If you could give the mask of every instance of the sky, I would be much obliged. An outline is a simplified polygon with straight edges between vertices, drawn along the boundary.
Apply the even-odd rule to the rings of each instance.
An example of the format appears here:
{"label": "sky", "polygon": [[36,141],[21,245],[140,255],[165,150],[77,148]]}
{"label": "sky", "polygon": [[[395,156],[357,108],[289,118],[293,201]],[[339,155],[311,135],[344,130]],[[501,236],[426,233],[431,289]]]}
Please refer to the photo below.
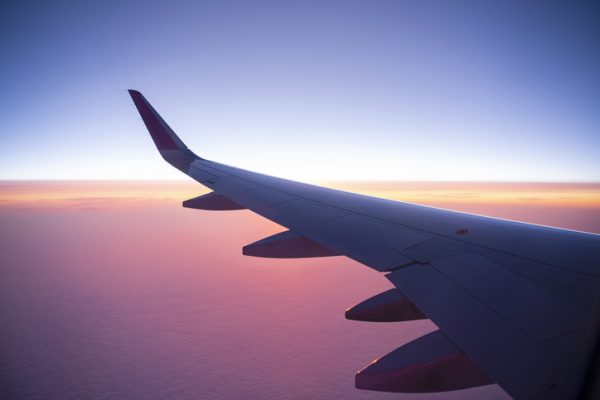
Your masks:
{"label": "sky", "polygon": [[343,180],[382,180],[600,182],[600,78],[600,23],[600,6],[578,1],[169,1],[2,1],[0,13],[0,179],[187,179],[160,159],[126,91],[129,87],[140,90],[195,153],[205,158],[261,172],[304,181]]}

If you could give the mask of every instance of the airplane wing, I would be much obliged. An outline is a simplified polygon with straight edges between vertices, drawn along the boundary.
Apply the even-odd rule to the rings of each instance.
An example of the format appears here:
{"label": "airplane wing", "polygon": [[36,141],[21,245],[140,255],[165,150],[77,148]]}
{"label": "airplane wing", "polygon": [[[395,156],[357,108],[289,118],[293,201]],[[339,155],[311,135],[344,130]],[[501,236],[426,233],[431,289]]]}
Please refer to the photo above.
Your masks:
{"label": "airplane wing", "polygon": [[166,161],[210,189],[212,193],[184,201],[184,207],[213,210],[248,209],[289,229],[246,246],[242,253],[252,256],[284,258],[336,256],[346,256],[384,274],[396,287],[369,299],[346,311],[346,318],[367,321],[401,321],[430,318],[440,329],[417,339],[373,362],[356,375],[356,386],[363,389],[398,392],[437,392],[497,383],[515,399],[572,399],[598,396],[600,352],[599,330],[600,278],[600,236],[592,234],[485,217],[343,192],[255,173],[204,159],[192,153],[138,91],[130,90],[130,95],[160,153]]}

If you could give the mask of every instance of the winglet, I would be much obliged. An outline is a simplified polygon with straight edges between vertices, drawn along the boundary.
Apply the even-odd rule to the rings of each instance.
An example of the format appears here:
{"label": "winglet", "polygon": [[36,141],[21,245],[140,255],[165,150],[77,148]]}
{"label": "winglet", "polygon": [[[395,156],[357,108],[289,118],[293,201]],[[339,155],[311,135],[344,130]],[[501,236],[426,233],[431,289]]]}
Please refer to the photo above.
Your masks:
{"label": "winglet", "polygon": [[185,145],[168,125],[139,91],[135,90],[128,90],[129,93],[149,132],[156,146],[163,158],[173,166],[186,173],[191,163],[196,160],[201,158],[197,156]]}

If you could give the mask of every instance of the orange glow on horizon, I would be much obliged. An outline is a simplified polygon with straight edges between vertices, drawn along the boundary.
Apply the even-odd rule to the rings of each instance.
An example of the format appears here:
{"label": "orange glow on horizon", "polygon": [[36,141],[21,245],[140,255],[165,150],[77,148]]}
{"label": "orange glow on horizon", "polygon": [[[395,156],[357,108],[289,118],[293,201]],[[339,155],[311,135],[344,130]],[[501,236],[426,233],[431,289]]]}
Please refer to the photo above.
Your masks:
{"label": "orange glow on horizon", "polygon": [[208,192],[209,190],[200,185],[191,182],[163,181],[17,181],[15,182],[0,182],[0,206],[23,206],[48,208],[69,206],[77,208],[78,205],[102,205],[103,207],[144,206],[155,205],[161,203],[179,202]]}
{"label": "orange glow on horizon", "polygon": [[[328,187],[384,198],[471,213],[546,225],[600,233],[600,183],[529,183],[419,182],[373,182],[331,182],[321,184]],[[208,189],[194,182],[165,181],[0,181],[0,207],[9,207],[27,210],[93,211],[123,208],[181,207],[181,201],[209,192]]]}
{"label": "orange glow on horizon", "polygon": [[[600,183],[510,183],[436,182],[358,182],[326,182],[321,185],[338,189],[387,199],[432,205],[453,203],[522,204],[534,204],[539,206],[600,207]],[[12,181],[0,182],[0,204],[37,203],[43,202],[50,203],[70,202],[87,199],[120,200],[121,204],[142,200],[153,201],[180,201],[206,193],[210,190],[193,182],[162,181]]]}
{"label": "orange glow on horizon", "polygon": [[592,183],[506,183],[484,182],[332,182],[328,186],[348,191],[395,200],[431,205],[448,204],[465,204],[474,203],[523,205],[528,204],[540,206],[600,207],[600,184]]}

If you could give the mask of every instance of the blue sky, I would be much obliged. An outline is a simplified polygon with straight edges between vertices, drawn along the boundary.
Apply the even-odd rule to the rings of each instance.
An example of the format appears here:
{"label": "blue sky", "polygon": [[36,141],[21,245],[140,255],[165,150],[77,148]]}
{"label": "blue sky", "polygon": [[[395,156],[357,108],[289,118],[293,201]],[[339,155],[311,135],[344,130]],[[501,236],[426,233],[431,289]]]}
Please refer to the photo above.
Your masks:
{"label": "blue sky", "polygon": [[132,87],[141,91],[195,153],[206,158],[280,176],[309,181],[340,179],[520,181],[600,181],[600,40],[599,8],[586,2],[460,1],[165,1],[4,1],[0,7],[0,179],[185,179],[158,156],[125,90]]}

